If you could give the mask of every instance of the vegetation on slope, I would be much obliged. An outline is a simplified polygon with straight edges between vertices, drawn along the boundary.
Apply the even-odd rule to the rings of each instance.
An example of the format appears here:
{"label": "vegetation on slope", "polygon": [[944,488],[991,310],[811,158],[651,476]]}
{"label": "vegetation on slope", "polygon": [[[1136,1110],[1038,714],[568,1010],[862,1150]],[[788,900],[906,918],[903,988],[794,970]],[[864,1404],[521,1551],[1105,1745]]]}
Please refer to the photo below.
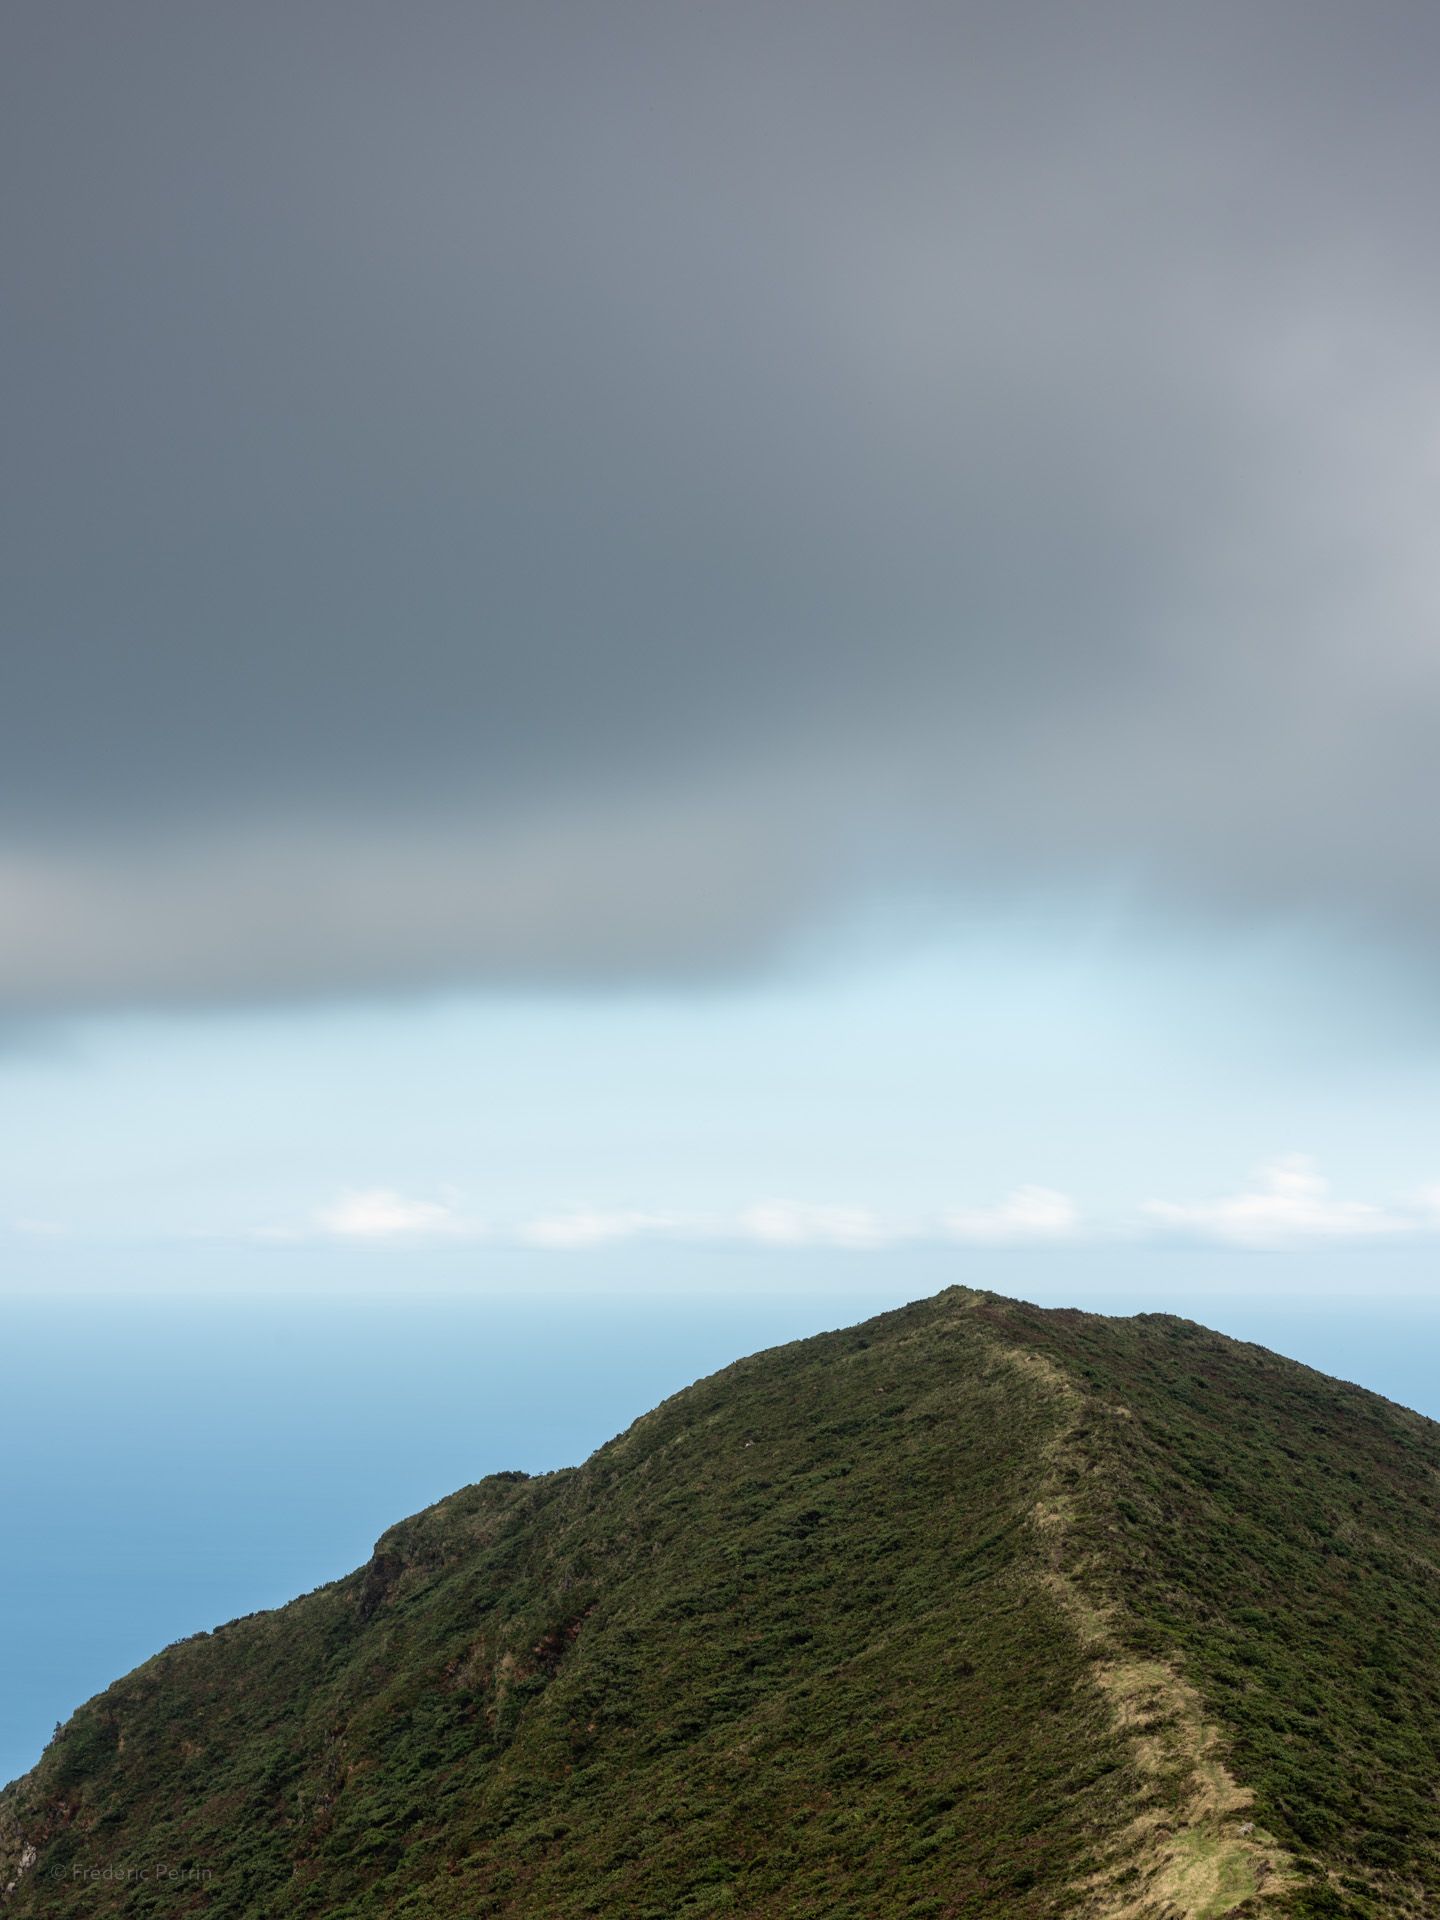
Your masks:
{"label": "vegetation on slope", "polygon": [[1007,1335],[1053,1355],[1087,1388],[1091,1415],[1076,1433],[1073,1468],[1106,1490],[1084,1504],[1093,1582],[1120,1600],[1126,1641],[1187,1675],[1225,1739],[1232,1771],[1254,1791],[1257,1812],[1320,1881],[1293,1909],[1308,1915],[1432,1916],[1440,1912],[1440,1427],[1381,1398],[1179,1319],[1155,1315],[1117,1321],[1006,1304],[992,1309]]}
{"label": "vegetation on slope", "polygon": [[675,1397],[572,1472],[492,1477],[391,1530],[361,1572],[290,1605],[172,1647],[75,1714],[32,1775],[0,1797],[0,1879],[7,1919],[78,1914],[367,1917],[804,1916],[859,1920],[908,1915],[1420,1915],[1440,1910],[1437,1428],[1385,1402],[1176,1320],[1054,1314],[955,1289],[895,1315],[750,1358]]}

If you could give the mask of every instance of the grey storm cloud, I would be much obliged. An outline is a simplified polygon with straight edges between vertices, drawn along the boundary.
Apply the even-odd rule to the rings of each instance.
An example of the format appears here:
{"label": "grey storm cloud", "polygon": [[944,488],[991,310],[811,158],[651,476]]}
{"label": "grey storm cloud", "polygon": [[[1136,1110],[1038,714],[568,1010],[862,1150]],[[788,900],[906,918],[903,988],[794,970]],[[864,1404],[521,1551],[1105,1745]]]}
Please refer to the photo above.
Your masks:
{"label": "grey storm cloud", "polygon": [[618,979],[729,967],[887,887],[963,901],[970,889],[1128,875],[1160,911],[1320,913],[1432,944],[1440,930],[1433,824],[1440,801],[1440,457],[1439,18],[1432,6],[1252,0],[1191,5],[475,5],[322,0],[209,7],[21,0],[7,12],[0,98],[5,425],[0,441],[0,1005],[12,1011],[466,980]]}

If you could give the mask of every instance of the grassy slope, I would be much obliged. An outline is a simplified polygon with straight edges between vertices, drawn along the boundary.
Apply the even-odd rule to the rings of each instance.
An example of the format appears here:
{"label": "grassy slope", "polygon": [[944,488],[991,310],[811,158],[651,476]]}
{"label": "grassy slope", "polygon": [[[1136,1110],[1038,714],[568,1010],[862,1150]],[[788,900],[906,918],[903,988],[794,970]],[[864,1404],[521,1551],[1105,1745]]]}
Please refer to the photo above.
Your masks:
{"label": "grassy slope", "polygon": [[9,1915],[444,1916],[802,1916],[863,1920],[893,1915],[1417,1914],[1440,1912],[1436,1787],[1440,1721],[1435,1499],[1440,1430],[1377,1399],[1172,1319],[1107,1322],[954,1291],[861,1327],[755,1356],[675,1397],[573,1472],[486,1480],[386,1534],[368,1569],[300,1601],[171,1648],[81,1710],[0,1808],[0,1887],[35,1853],[6,1903]]}
{"label": "grassy slope", "polygon": [[[1092,1548],[1104,1564],[1097,1577],[1124,1601],[1126,1639],[1183,1670],[1224,1732],[1233,1771],[1255,1791],[1257,1812],[1299,1859],[1325,1871],[1325,1887],[1296,1903],[1298,1912],[1398,1917],[1440,1914],[1440,1426],[1373,1395],[1183,1321],[1153,1315],[1122,1322],[1008,1305],[998,1311],[1007,1328],[1082,1379],[1096,1413],[1077,1437],[1077,1452],[1108,1492],[1086,1510]],[[1106,1408],[1124,1408],[1127,1419],[1104,1419]]]}

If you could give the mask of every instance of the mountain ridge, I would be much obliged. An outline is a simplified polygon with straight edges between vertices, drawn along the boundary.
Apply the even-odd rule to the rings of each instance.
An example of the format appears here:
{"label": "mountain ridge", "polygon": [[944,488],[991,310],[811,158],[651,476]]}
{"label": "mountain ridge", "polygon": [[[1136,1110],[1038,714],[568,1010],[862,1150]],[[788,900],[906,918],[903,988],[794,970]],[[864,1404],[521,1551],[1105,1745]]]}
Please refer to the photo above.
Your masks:
{"label": "mountain ridge", "polygon": [[1204,1920],[1204,1916],[1426,1915],[1440,1903],[1440,1556],[1436,1523],[1440,1427],[1379,1397],[1166,1314],[1115,1320],[955,1288],[873,1320],[747,1357],[653,1408],[576,1469],[491,1476],[386,1531],[365,1567],[282,1608],[176,1643],[78,1711],[32,1773],[0,1795],[0,1885],[7,1919],[48,1913],[581,1916],[1090,1914],[1100,1920]]}

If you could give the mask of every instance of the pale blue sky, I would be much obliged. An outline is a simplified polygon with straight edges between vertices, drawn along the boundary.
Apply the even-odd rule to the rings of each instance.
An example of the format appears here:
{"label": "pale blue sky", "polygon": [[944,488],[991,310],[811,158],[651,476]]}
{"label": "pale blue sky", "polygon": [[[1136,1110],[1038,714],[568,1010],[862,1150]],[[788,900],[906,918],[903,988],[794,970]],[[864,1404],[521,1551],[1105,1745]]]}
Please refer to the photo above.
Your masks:
{"label": "pale blue sky", "polygon": [[[143,1249],[184,1248],[197,1287],[246,1258],[257,1286],[355,1263],[367,1285],[527,1242],[720,1240],[886,1245],[911,1239],[1038,1240],[1060,1256],[1073,1242],[1192,1235],[1301,1244],[1424,1234],[1440,1226],[1440,1103],[1433,1098],[1440,1031],[1395,964],[1291,931],[1156,933],[1078,913],[1068,909],[850,938],[757,976],[664,991],[455,995],[263,1011],[118,1016],[59,1026],[0,1056],[0,1215],[18,1282],[98,1285],[143,1263]],[[1181,1218],[1158,1207],[1202,1209],[1275,1184],[1274,1166],[1303,1155],[1299,1214]]]}

